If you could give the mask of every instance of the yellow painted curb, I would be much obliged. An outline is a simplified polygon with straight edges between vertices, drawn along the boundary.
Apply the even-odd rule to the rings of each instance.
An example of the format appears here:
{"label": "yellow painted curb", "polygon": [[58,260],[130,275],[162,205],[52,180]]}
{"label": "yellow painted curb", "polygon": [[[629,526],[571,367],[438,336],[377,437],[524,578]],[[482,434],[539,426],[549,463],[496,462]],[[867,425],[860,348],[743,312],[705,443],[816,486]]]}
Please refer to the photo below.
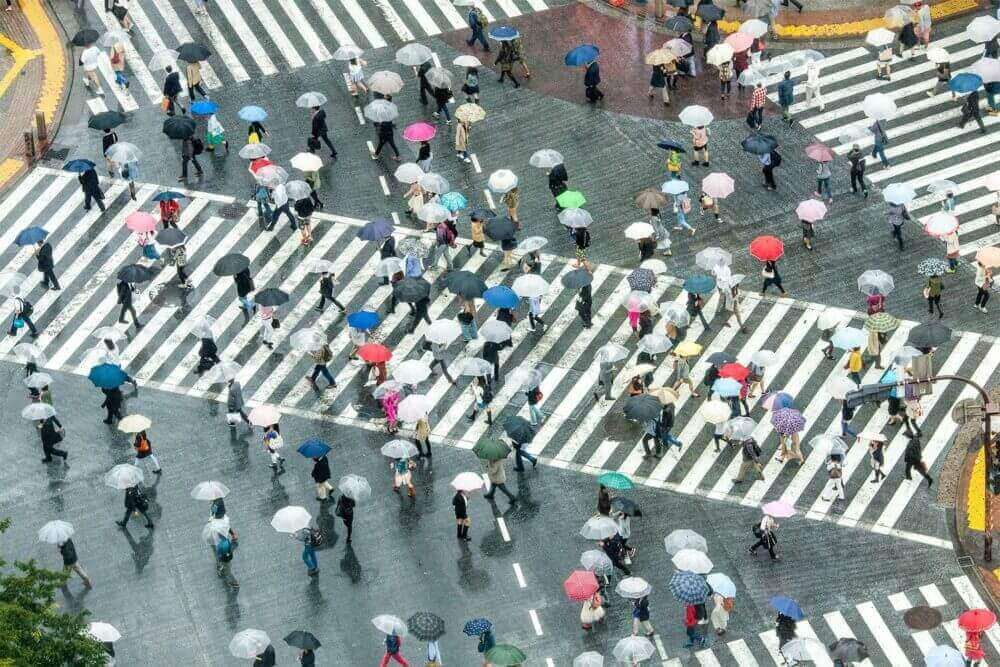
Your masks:
{"label": "yellow painted curb", "polygon": [[62,100],[66,82],[66,64],[60,36],[50,19],[38,0],[21,0],[21,10],[35,33],[40,45],[40,52],[43,59],[44,74],[36,110],[43,112],[47,123],[52,122]]}
{"label": "yellow painted curb", "polygon": [[981,449],[978,454],[968,483],[966,503],[967,522],[970,529],[981,532],[985,530],[985,453]]}
{"label": "yellow painted curb", "polygon": [[21,171],[24,166],[24,162],[22,160],[14,158],[8,158],[1,162],[0,163],[0,188],[2,188],[7,182],[9,180]]}

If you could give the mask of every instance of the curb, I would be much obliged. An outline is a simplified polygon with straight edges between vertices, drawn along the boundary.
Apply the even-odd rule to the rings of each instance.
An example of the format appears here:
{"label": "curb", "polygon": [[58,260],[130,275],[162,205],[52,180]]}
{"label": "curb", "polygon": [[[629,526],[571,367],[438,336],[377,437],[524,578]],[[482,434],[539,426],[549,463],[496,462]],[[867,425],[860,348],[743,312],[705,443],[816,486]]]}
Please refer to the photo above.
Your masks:
{"label": "curb", "polygon": [[[960,477],[956,496],[954,509],[949,510],[949,515],[956,555],[961,566],[978,582],[985,593],[984,597],[995,612],[1000,610],[1000,569],[984,562],[982,556],[982,529],[974,526],[983,524],[985,510],[983,489],[986,483],[985,474],[985,459],[981,446],[976,451],[967,453],[959,473]],[[952,448],[958,444],[956,436],[952,442]]]}

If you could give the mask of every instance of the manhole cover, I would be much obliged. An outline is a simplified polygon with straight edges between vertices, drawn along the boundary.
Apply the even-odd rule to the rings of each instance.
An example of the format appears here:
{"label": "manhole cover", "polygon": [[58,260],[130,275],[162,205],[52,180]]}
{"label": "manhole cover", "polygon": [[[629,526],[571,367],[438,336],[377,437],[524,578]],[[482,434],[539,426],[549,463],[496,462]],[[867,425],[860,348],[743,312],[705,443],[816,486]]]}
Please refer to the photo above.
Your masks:
{"label": "manhole cover", "polygon": [[942,621],[942,616],[940,612],[928,606],[915,606],[904,613],[904,623],[910,628],[916,630],[930,630],[939,626]]}
{"label": "manhole cover", "polygon": [[221,206],[218,210],[218,215],[225,219],[239,219],[244,215],[247,209],[244,205],[237,203],[231,203]]}
{"label": "manhole cover", "polygon": [[66,160],[69,154],[70,150],[68,147],[58,147],[52,146],[45,154],[44,159],[46,160],[62,162]]}
{"label": "manhole cover", "polygon": [[605,416],[602,421],[604,430],[607,436],[611,439],[617,441],[637,441],[642,435],[643,429],[640,425],[630,421],[625,418],[623,413],[618,411],[614,411]]}

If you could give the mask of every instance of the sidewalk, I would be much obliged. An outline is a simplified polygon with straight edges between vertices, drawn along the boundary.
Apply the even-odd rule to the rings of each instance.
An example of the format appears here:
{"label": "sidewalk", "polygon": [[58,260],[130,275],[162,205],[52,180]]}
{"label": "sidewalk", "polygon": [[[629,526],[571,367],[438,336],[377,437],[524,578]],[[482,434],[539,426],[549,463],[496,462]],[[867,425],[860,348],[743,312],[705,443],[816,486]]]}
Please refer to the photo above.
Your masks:
{"label": "sidewalk", "polygon": [[0,45],[5,51],[0,60],[0,190],[28,166],[24,158],[25,148],[23,134],[34,129],[36,110],[44,113],[49,129],[50,142],[54,132],[54,121],[60,112],[67,86],[67,62],[64,47],[66,39],[57,29],[41,0],[19,0],[16,11],[0,11]]}

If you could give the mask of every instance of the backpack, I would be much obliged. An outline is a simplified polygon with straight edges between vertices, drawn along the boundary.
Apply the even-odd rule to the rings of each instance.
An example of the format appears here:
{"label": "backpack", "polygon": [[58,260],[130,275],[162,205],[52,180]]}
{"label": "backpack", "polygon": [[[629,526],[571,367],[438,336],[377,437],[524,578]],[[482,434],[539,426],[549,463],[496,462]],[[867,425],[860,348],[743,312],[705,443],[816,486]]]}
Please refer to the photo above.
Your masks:
{"label": "backpack", "polygon": [[480,28],[485,28],[488,24],[483,12],[477,10],[476,15],[476,19],[477,23]]}
{"label": "backpack", "polygon": [[782,161],[780,154],[776,151],[773,151],[770,153],[771,163],[770,167],[775,168],[781,165]]}
{"label": "backpack", "polygon": [[479,84],[478,75],[474,73],[468,73],[466,80],[466,85],[473,88],[478,87]]}
{"label": "backpack", "polygon": [[199,138],[195,137],[196,138],[192,138],[192,155],[199,155],[203,153],[204,149],[204,145],[203,141]]}
{"label": "backpack", "polygon": [[216,554],[219,560],[225,562],[231,561],[233,557],[233,547],[232,542],[229,537],[224,535],[219,537],[219,539],[216,545]]}
{"label": "backpack", "polygon": [[444,223],[440,223],[436,229],[436,240],[438,245],[451,245],[454,241],[454,234],[448,226]]}
{"label": "backpack", "polygon": [[320,353],[320,357],[323,362],[326,363],[330,362],[333,358],[332,351],[328,344],[324,344],[321,349]]}
{"label": "backpack", "polygon": [[394,634],[386,636],[386,649],[387,653],[391,654],[398,653],[400,649],[400,644],[398,636]]}
{"label": "backpack", "polygon": [[136,447],[137,454],[144,455],[151,453],[151,446],[149,441],[147,437],[142,437],[139,441]]}
{"label": "backpack", "polygon": [[489,404],[493,398],[493,392],[491,383],[487,382],[483,387],[483,401],[485,404]]}
{"label": "backpack", "polygon": [[734,609],[735,603],[735,598],[728,597],[723,599],[722,607],[725,611],[730,612]]}

